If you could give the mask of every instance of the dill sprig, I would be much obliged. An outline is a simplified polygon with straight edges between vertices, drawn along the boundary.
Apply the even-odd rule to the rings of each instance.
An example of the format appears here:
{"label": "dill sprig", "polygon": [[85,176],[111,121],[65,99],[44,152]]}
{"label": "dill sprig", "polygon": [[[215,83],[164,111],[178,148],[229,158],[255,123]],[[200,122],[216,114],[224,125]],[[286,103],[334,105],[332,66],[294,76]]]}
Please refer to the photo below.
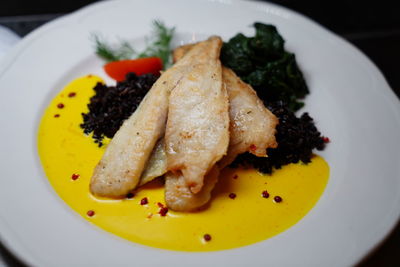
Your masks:
{"label": "dill sprig", "polygon": [[97,35],[93,35],[93,37],[95,44],[96,50],[96,54],[100,57],[104,59],[108,62],[117,61],[127,59],[129,59],[137,53],[130,44],[126,41],[121,41],[121,42],[117,48],[114,48],[110,45],[101,37]]}
{"label": "dill sprig", "polygon": [[164,64],[164,68],[168,67],[171,63],[171,53],[170,44],[174,34],[175,28],[169,28],[162,22],[158,20],[153,20],[153,31],[151,37],[147,42],[147,48],[143,52],[138,55],[138,57],[157,57],[161,58]]}
{"label": "dill sprig", "polygon": [[127,59],[147,57],[159,57],[163,62],[164,69],[170,66],[172,60],[171,53],[170,44],[174,34],[175,28],[169,28],[162,22],[158,20],[153,20],[153,30],[150,38],[146,38],[146,48],[143,52],[139,53],[126,41],[121,41],[119,45],[114,47],[107,43],[104,39],[97,35],[93,35],[93,39],[95,44],[96,54],[108,62],[117,61]]}

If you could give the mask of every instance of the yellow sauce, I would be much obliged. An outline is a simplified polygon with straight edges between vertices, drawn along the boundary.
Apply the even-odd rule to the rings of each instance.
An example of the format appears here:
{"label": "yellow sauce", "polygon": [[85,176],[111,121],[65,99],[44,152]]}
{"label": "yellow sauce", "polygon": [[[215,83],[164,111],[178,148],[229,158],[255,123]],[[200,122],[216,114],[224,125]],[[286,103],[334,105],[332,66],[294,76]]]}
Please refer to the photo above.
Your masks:
{"label": "yellow sauce", "polygon": [[[89,184],[92,171],[104,152],[104,148],[99,148],[89,136],[84,135],[79,125],[82,120],[81,112],[87,112],[88,99],[94,94],[93,87],[98,82],[102,82],[101,78],[89,75],[75,80],[65,87],[53,100],[45,112],[39,129],[38,144],[40,157],[49,181],[60,197],[74,210],[87,220],[104,230],[131,241],[158,248],[186,251],[214,251],[244,246],[267,239],[284,231],[298,222],[316,203],[323,192],[328,180],[329,168],[326,162],[320,156],[314,156],[311,164],[291,164],[279,170],[274,171],[273,175],[262,175],[251,169],[226,169],[221,175],[209,205],[200,211],[192,213],[184,213],[169,211],[165,217],[158,213],[160,209],[157,203],[164,203],[164,190],[161,182],[155,181],[138,190],[133,198],[120,200],[97,199],[89,193]],[[140,200],[144,197],[148,197],[148,205],[140,205]],[[274,196],[280,196],[283,201],[277,204],[274,200]],[[264,190],[269,191],[269,198],[261,197]],[[207,242],[203,239],[205,234],[209,234],[212,239]],[[89,210],[95,211],[94,217],[86,215]],[[72,174],[80,175],[77,180],[72,179]],[[230,193],[236,194],[236,199],[229,198]],[[72,97],[67,96],[72,92],[77,94]],[[59,103],[64,104],[63,108],[57,107]]]}

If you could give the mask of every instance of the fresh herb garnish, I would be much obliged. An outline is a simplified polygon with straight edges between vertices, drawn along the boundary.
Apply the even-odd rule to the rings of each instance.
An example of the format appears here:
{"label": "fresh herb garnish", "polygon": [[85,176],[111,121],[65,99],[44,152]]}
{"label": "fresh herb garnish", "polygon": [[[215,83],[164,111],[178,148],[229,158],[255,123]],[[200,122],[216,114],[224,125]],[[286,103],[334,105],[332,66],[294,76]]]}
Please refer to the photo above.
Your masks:
{"label": "fresh herb garnish", "polygon": [[157,57],[161,58],[164,64],[164,68],[169,67],[171,63],[172,57],[170,46],[170,44],[174,34],[175,28],[167,28],[163,22],[156,20],[153,23],[153,31],[151,37],[148,41],[146,49],[137,56],[140,57]]}
{"label": "fresh herb garnish", "polygon": [[224,65],[234,70],[243,80],[251,85],[257,92],[259,97],[266,103],[280,100],[286,102],[289,108],[294,111],[299,109],[305,104],[298,100],[305,97],[309,92],[308,88],[304,79],[303,75],[296,62],[294,54],[288,52],[284,50],[284,40],[278,32],[275,26],[261,23],[254,23],[256,33],[254,37],[247,37],[240,33],[235,36],[223,45],[221,53],[221,60]]}
{"label": "fresh herb garnish", "polygon": [[118,61],[120,60],[129,59],[136,53],[135,51],[129,43],[125,41],[121,41],[121,42],[117,48],[114,48],[106,42],[103,38],[98,35],[93,35],[93,39],[95,43],[96,49],[96,54],[108,62]]}
{"label": "fresh herb garnish", "polygon": [[170,44],[174,34],[175,28],[169,28],[162,22],[156,19],[153,23],[153,30],[151,36],[147,40],[147,45],[146,49],[142,52],[138,52],[126,41],[121,41],[118,46],[112,46],[105,41],[104,39],[97,35],[93,35],[94,43],[95,41],[96,54],[100,57],[109,62],[135,58],[152,57],[158,57],[162,59],[163,63],[164,69],[170,66],[171,62]]}

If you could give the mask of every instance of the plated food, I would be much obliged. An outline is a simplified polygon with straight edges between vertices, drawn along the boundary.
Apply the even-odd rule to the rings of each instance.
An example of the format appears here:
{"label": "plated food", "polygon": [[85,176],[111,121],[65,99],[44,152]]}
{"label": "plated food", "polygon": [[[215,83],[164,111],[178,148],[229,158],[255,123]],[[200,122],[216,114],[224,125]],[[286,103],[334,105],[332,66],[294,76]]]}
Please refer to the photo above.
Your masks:
{"label": "plated food", "polygon": [[[64,133],[59,135],[54,127],[65,128],[58,123],[65,119],[70,122],[67,132],[79,130],[79,125],[87,132],[94,132],[92,145],[84,168],[81,154],[69,163],[73,166],[78,163],[81,167],[70,175],[73,184],[61,187],[57,182],[54,186],[66,201],[75,209],[91,204],[84,216],[102,228],[134,241],[158,247],[182,250],[216,250],[239,246],[267,238],[289,227],[303,216],[317,201],[327,182],[329,170],[327,163],[321,158],[311,154],[314,147],[321,149],[328,139],[320,135],[311,119],[303,121],[287,109],[283,109],[283,115],[272,108],[277,116],[267,108],[250,84],[246,83],[232,70],[221,63],[221,49],[233,49],[218,36],[212,36],[206,40],[178,47],[173,50],[172,56],[174,64],[154,78],[149,74],[135,75],[126,70],[126,80],[120,82],[114,87],[105,87],[100,77],[90,75],[76,80],[64,89],[57,98],[58,104],[52,104],[43,119],[39,137],[42,159],[51,182],[66,166],[54,168],[54,158],[62,161],[62,153],[54,157],[54,139],[64,138],[60,145],[73,138],[87,143],[92,138],[81,133],[81,137],[70,138]],[[275,164],[281,164],[283,158],[294,158],[282,164],[297,163],[296,155],[303,155],[302,162],[311,164],[302,166],[298,163],[291,167],[286,166],[280,175],[274,173],[272,177],[280,176],[274,183],[253,169],[243,170],[246,161],[234,160],[245,152],[252,156],[260,160],[259,165],[272,154],[281,154]],[[118,80],[121,75],[117,72],[109,72],[110,64],[117,69],[119,64],[143,68],[138,62],[152,62],[154,57],[135,60],[114,61],[105,66],[106,71]],[[283,44],[274,27],[255,23],[257,34],[268,34]],[[80,204],[71,201],[68,192],[75,186],[80,188]],[[277,62],[288,53],[283,50],[265,61]],[[95,131],[96,127],[109,134],[112,139],[103,145],[102,135]],[[105,206],[111,206],[118,223],[111,222]],[[243,214],[244,205],[253,206],[245,217],[238,219],[237,214]],[[62,148],[71,156],[80,148],[72,146]],[[292,144],[284,139],[294,139],[302,148],[298,152]],[[70,100],[82,107],[67,111]],[[97,93],[90,98],[89,111],[85,113],[84,107],[93,91]],[[161,238],[154,227],[164,224],[160,233],[169,238]],[[304,140],[314,135],[316,141],[309,146]],[[145,65],[151,73],[159,65]],[[234,161],[243,167],[233,169],[229,168]],[[232,220],[232,226],[226,232],[226,220]],[[264,226],[274,225],[273,229],[258,231]],[[176,229],[185,229],[184,235],[176,235]],[[77,121],[79,112],[83,114],[84,123]],[[136,200],[136,210],[129,206],[132,200]],[[112,123],[113,133],[109,133],[108,123]],[[275,79],[289,79],[284,75],[279,75]],[[270,40],[259,40],[255,44],[266,43]],[[225,191],[225,200],[217,196]],[[188,229],[188,222],[198,227]],[[291,148],[292,152],[282,150],[285,146]],[[121,127],[114,127],[116,118]],[[298,185],[302,192],[293,192]],[[106,49],[112,50],[101,44],[102,52]],[[297,196],[298,200],[295,204],[291,198]],[[140,221],[141,227],[132,227]],[[55,107],[60,113],[52,114]],[[50,154],[53,162],[47,163]],[[157,27],[165,27],[159,21]],[[154,232],[149,236],[142,235],[149,232]],[[98,50],[101,43],[96,39]],[[78,180],[83,184],[77,186]]]}

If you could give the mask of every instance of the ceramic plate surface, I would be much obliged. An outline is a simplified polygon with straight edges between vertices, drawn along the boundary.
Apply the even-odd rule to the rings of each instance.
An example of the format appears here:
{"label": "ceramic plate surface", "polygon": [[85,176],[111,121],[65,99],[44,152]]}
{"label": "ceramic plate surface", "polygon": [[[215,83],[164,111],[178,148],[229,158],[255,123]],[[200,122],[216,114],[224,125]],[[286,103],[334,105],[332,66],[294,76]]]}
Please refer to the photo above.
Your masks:
{"label": "ceramic plate surface", "polygon": [[[400,212],[400,104],[379,71],[361,52],[345,41],[303,16],[276,5],[253,2],[239,2],[227,0],[211,1],[162,0],[130,1],[102,1],[49,23],[24,38],[3,61],[0,67],[0,160],[1,164],[0,187],[0,234],[2,243],[27,263],[38,266],[115,265],[144,265],[185,266],[189,265],[216,266],[247,265],[252,266],[285,265],[308,266],[339,266],[355,264],[382,241],[397,222]],[[225,251],[201,253],[187,253],[156,249],[129,242],[107,233],[86,221],[73,211],[59,198],[46,179],[38,157],[37,144],[37,132],[40,119],[46,106],[62,87],[76,77],[90,73],[106,76],[101,70],[102,62],[94,54],[90,35],[97,32],[111,40],[127,39],[139,48],[144,46],[144,37],[150,33],[151,21],[156,18],[161,19],[168,25],[175,25],[177,30],[174,45],[200,40],[210,35],[219,35],[226,40],[239,32],[253,34],[252,22],[259,21],[276,25],[286,41],[286,49],[295,53],[311,91],[306,100],[306,110],[314,117],[320,130],[332,140],[328,147],[322,154],[331,167],[330,179],[325,192],[315,207],[299,223],[273,238],[248,246]]]}

